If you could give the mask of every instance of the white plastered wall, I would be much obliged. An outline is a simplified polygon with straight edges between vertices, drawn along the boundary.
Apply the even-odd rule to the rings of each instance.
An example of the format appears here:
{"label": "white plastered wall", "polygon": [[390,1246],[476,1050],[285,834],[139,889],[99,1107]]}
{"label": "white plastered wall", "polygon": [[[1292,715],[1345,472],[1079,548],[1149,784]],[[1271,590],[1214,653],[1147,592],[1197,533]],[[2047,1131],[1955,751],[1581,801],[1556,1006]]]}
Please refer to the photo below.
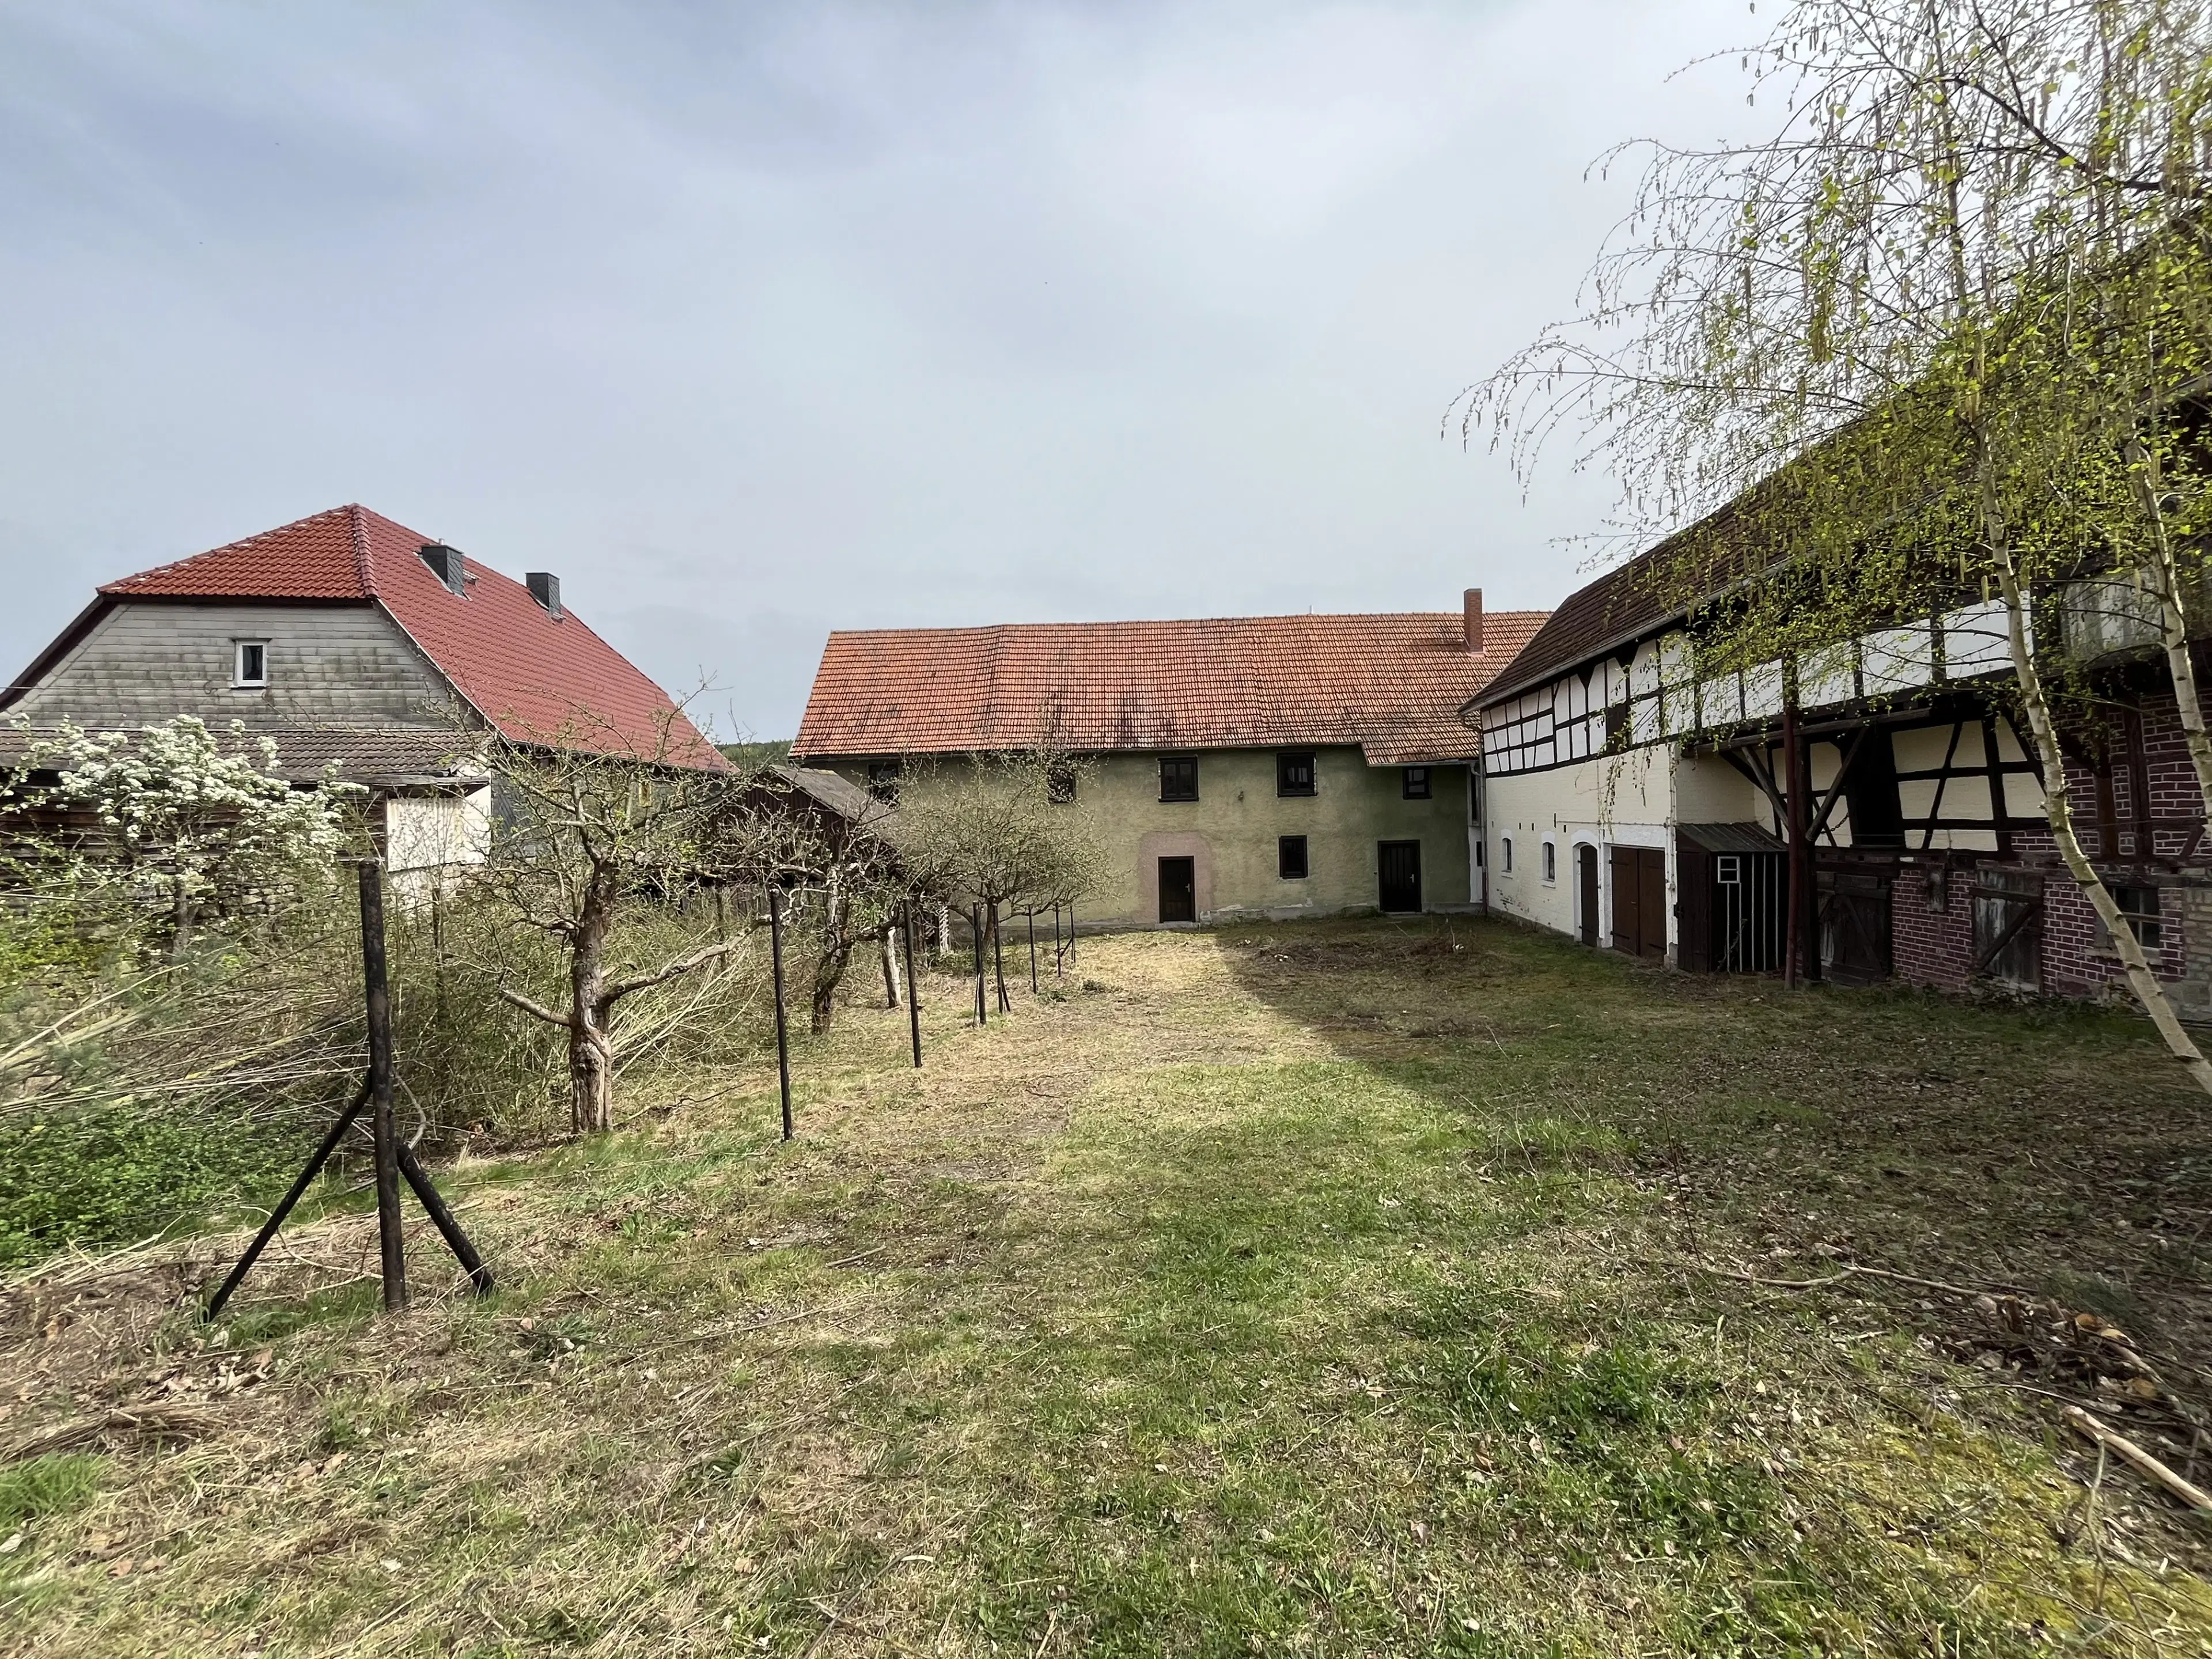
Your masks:
{"label": "white plastered wall", "polygon": [[[1535,772],[1491,777],[1486,785],[1487,820],[1484,825],[1491,905],[1494,910],[1573,936],[1578,925],[1575,848],[1586,843],[1597,848],[1600,891],[1599,940],[1609,943],[1611,906],[1610,847],[1625,846],[1662,848],[1668,852],[1670,916],[1674,880],[1670,823],[1675,757],[1670,745],[1653,744],[1617,757],[1603,757]],[[1547,841],[1556,848],[1554,880],[1543,880],[1542,848]],[[1509,837],[1514,844],[1511,871],[1506,869],[1503,845]]]}

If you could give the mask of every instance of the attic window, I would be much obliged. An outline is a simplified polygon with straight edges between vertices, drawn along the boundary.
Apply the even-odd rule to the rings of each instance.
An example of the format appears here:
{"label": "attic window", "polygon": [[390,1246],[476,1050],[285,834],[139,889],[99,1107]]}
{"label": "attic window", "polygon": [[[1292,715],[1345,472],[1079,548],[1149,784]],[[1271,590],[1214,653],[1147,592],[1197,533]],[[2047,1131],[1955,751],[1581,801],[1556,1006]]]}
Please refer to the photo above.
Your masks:
{"label": "attic window", "polygon": [[876,799],[895,805],[899,798],[902,764],[901,760],[895,758],[869,763],[867,790]]}
{"label": "attic window", "polygon": [[1425,800],[1431,798],[1431,769],[1425,766],[1410,766],[1402,769],[1402,798],[1410,800]]}
{"label": "attic window", "polygon": [[234,678],[232,683],[234,689],[259,689],[267,687],[267,641],[236,641],[234,644]]}
{"label": "attic window", "polygon": [[1316,793],[1316,756],[1313,750],[1278,750],[1278,794],[1281,797],[1310,797]]}
{"label": "attic window", "polygon": [[1164,801],[1195,801],[1199,799],[1197,757],[1194,755],[1163,756],[1160,761],[1160,800]]}
{"label": "attic window", "polygon": [[1077,799],[1078,774],[1073,763],[1053,763],[1048,769],[1046,781],[1048,800],[1054,804],[1070,804]]}

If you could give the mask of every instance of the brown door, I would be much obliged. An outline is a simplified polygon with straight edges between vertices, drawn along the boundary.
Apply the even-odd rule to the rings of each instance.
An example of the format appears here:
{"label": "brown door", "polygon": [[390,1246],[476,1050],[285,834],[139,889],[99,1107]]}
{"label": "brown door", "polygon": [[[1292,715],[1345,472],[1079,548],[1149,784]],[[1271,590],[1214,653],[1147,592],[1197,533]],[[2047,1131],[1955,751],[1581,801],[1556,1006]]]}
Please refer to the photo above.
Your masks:
{"label": "brown door", "polygon": [[1378,843],[1379,906],[1384,912],[1417,912],[1421,909],[1420,843],[1417,841],[1395,841]]}
{"label": "brown door", "polygon": [[1611,849],[1613,884],[1613,947],[1630,955],[1663,958],[1666,948],[1665,855],[1662,850],[1617,847]]}
{"label": "brown door", "polygon": [[1579,939],[1584,945],[1595,946],[1598,941],[1600,886],[1596,848],[1584,842],[1576,848],[1580,908]]}
{"label": "brown door", "polygon": [[1663,849],[1637,849],[1640,890],[1638,908],[1641,955],[1662,960],[1666,953],[1666,862]]}
{"label": "brown door", "polygon": [[1163,922],[1192,922],[1196,921],[1194,861],[1191,856],[1162,857],[1158,861],[1159,921]]}

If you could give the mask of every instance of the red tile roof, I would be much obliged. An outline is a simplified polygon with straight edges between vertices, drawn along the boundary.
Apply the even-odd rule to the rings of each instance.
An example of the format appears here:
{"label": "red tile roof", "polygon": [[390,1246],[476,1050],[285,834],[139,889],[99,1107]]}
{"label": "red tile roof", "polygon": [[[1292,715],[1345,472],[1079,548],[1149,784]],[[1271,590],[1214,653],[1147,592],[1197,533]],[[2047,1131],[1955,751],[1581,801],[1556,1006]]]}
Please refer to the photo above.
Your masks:
{"label": "red tile roof", "polygon": [[465,701],[507,739],[603,752],[657,755],[664,726],[673,763],[726,770],[728,763],[653,682],[567,610],[556,620],[521,585],[473,559],[464,559],[465,595],[453,593],[419,556],[431,539],[362,507],[349,504],[101,586],[106,598],[374,601],[391,615]]}
{"label": "red tile roof", "polygon": [[1475,753],[1480,738],[1455,713],[1521,650],[1546,618],[1540,611],[1488,615],[1481,653],[1467,653],[1461,612],[1285,617],[832,633],[793,751],[804,759],[1020,748],[1046,743],[1080,751],[1359,744],[1375,765],[1451,759]]}

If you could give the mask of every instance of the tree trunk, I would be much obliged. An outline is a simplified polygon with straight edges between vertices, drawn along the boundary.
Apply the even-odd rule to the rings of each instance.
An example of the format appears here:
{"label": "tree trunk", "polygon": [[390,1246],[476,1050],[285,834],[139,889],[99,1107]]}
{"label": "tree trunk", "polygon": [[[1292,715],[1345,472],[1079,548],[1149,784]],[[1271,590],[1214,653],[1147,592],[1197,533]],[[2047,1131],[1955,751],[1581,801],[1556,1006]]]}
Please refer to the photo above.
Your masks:
{"label": "tree trunk", "polygon": [[571,940],[571,994],[568,1024],[572,1093],[572,1132],[579,1133],[601,1133],[611,1128],[614,1085],[614,1049],[609,1030],[610,1007],[605,998],[605,945],[612,919],[611,872],[592,870]]}
{"label": "tree trunk", "polygon": [[896,924],[887,923],[878,931],[882,970],[885,990],[887,1008],[896,1011],[902,1005],[899,976],[894,947],[898,931]]}
{"label": "tree trunk", "polygon": [[605,1030],[580,1020],[569,1027],[569,1061],[572,1091],[572,1130],[578,1133],[600,1133],[611,1129],[614,1076],[614,1059],[611,1043]]}
{"label": "tree trunk", "polygon": [[[2160,609],[2162,638],[2185,738],[2198,785],[2203,809],[2212,817],[2212,735],[2208,735],[2189,645],[2181,572],[2165,522],[2153,457],[2144,446],[2135,447],[2134,486],[2152,534],[2154,589]],[[2148,858],[2151,850],[2151,831],[2138,827],[2138,857]]]}
{"label": "tree trunk", "polygon": [[818,1037],[831,1030],[835,1008],[835,994],[847,968],[855,943],[850,930],[850,902],[848,896],[833,890],[825,901],[825,933],[823,951],[816,963],[811,1003],[811,1031]]}
{"label": "tree trunk", "polygon": [[2046,817],[2068,870],[2101,920],[2133,991],[2170,1052],[2202,1090],[2212,1095],[2212,1067],[2181,1024],[2163,985],[2154,973],[2131,927],[2104,881],[2084,854],[2072,823],[2069,789],[2055,725],[2027,635],[2026,602],[2007,544],[1991,535],[1990,550],[2007,610],[2008,641],[2016,678],[2043,762]]}

